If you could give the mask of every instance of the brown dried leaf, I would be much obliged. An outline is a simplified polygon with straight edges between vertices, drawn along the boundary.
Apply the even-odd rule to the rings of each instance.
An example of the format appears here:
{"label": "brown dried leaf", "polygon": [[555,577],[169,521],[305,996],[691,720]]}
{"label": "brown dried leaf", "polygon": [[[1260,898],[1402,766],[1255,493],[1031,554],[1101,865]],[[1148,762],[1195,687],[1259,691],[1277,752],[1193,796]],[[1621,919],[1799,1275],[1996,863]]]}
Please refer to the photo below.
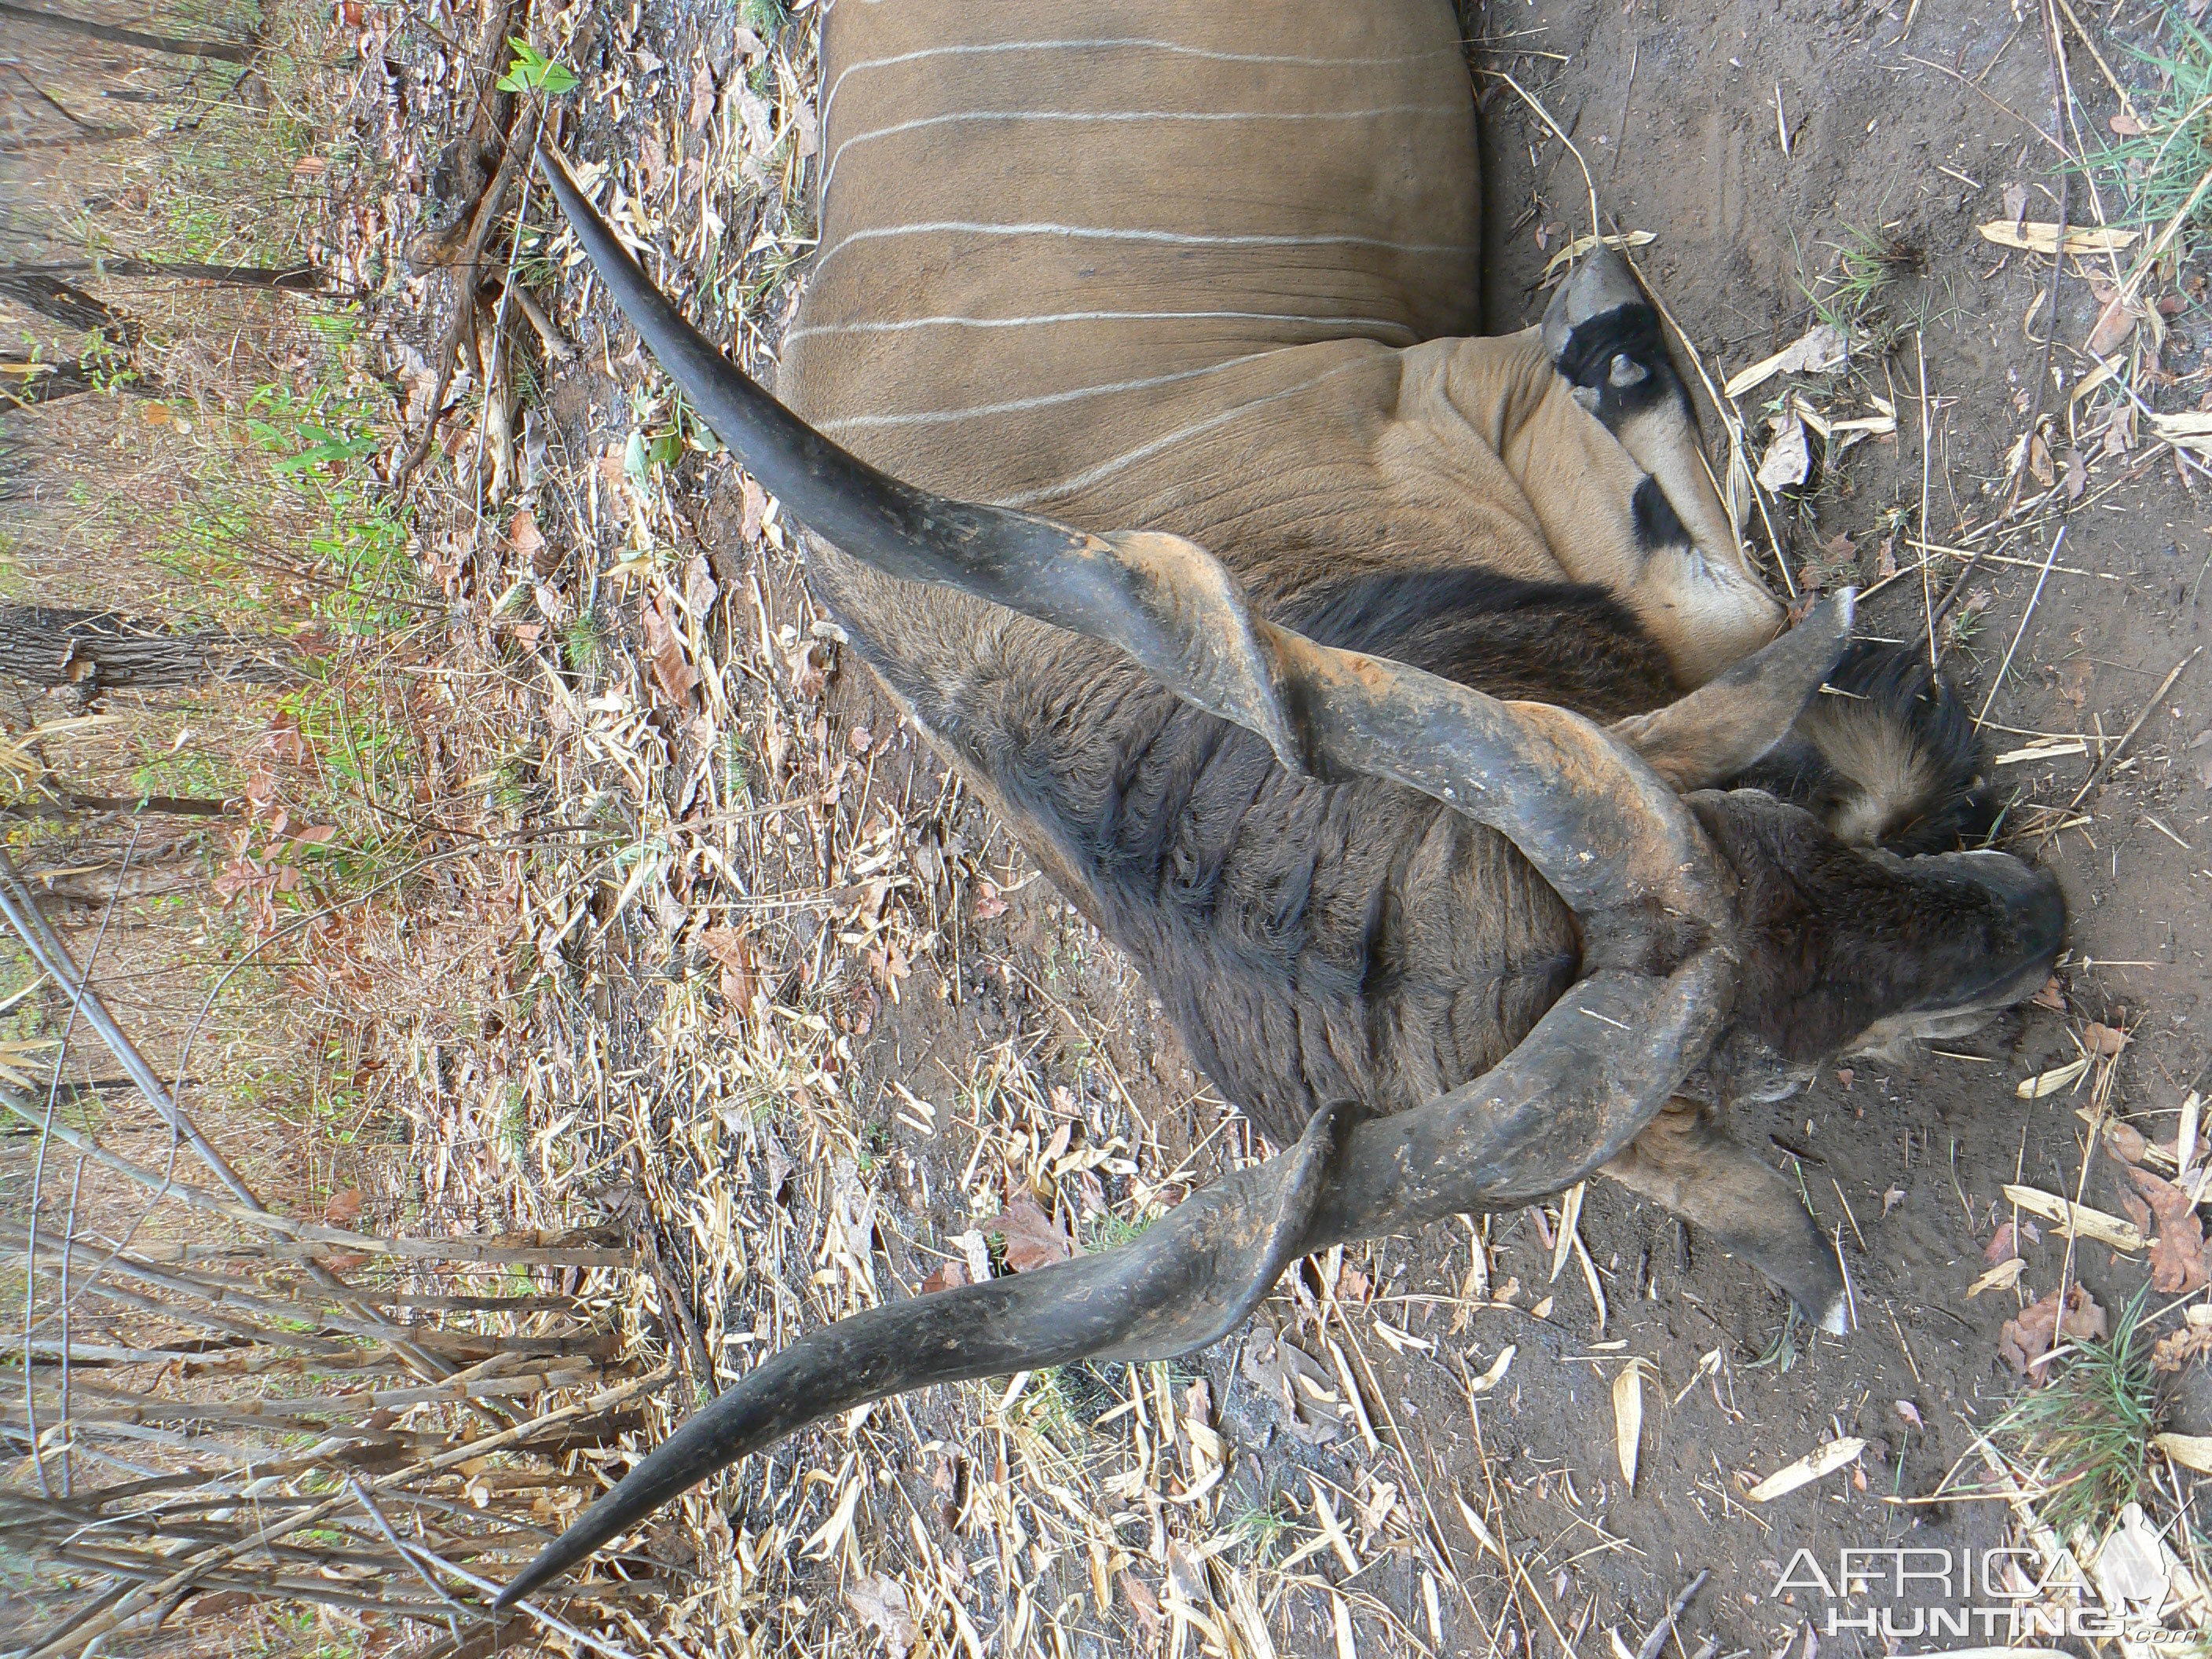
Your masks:
{"label": "brown dried leaf", "polygon": [[2066,1012],[2067,1005],[2063,992],[2056,976],[2052,975],[2030,1000],[2032,1006],[2060,1013]]}
{"label": "brown dried leaf", "polygon": [[2139,312],[2117,296],[2104,307],[2086,342],[2085,349],[2094,356],[2108,357],[2117,352],[2132,333],[2139,319]]}
{"label": "brown dried leaf", "polygon": [[665,702],[681,708],[686,707],[700,677],[684,656],[681,634],[660,599],[654,597],[641,605],[641,617],[645,629],[651,664],[651,677]]}
{"label": "brown dried leaf", "polygon": [[713,70],[703,57],[695,68],[687,120],[689,130],[696,133],[703,129],[714,113],[716,91]]}
{"label": "brown dried leaf", "polygon": [[742,507],[741,536],[747,544],[757,540],[761,535],[766,511],[767,497],[762,486],[747,473],[741,479]]}
{"label": "brown dried leaf", "polygon": [[334,1226],[349,1226],[362,1213],[364,1197],[357,1188],[346,1188],[334,1194],[325,1206],[324,1218],[326,1224]]}
{"label": "brown dried leaf", "polygon": [[2016,228],[2024,222],[2029,193],[2024,185],[2014,183],[2006,186],[2002,193],[2003,204],[2008,221]]}
{"label": "brown dried leaf", "polygon": [[1027,1272],[1070,1257],[1073,1254],[1073,1244],[1025,1188],[1018,1190],[1000,1214],[977,1224],[985,1233],[1000,1232],[1005,1237],[1004,1259],[1010,1271]]}
{"label": "brown dried leaf", "polygon": [[2212,1353],[2212,1325],[2198,1326],[2192,1325],[2176,1331],[2159,1340],[2154,1346],[2151,1361],[2154,1370],[2165,1374],[2178,1371],[2186,1364]]}
{"label": "brown dried leaf", "polygon": [[726,1002],[734,1010],[750,1009],[757,977],[757,959],[749,937],[738,930],[724,925],[702,930],[696,942],[721,969],[720,989]]}
{"label": "brown dried leaf", "polygon": [[546,544],[532,508],[525,505],[518,510],[509,526],[507,538],[515,553],[535,566],[538,555],[544,550]]}
{"label": "brown dried leaf", "polygon": [[2014,1223],[2008,1220],[1999,1226],[1984,1253],[1984,1264],[1993,1267],[2002,1261],[2019,1256]]}
{"label": "brown dried leaf", "polygon": [[941,1264],[921,1281],[918,1294],[931,1294],[966,1285],[969,1281],[964,1265],[957,1260],[948,1260]]}
{"label": "brown dried leaf", "polygon": [[2130,1125],[2114,1118],[2107,1121],[2103,1128],[2103,1136],[2109,1149],[2125,1163],[2132,1164],[2141,1163],[2149,1149],[2145,1137]]}
{"label": "brown dried leaf", "polygon": [[881,1633],[890,1659],[903,1659],[912,1648],[915,1629],[907,1591],[895,1578],[857,1576],[845,1590],[845,1598],[864,1621]]}
{"label": "brown dried leaf", "polygon": [[2027,465],[2030,472],[2039,484],[2046,489],[2053,486],[2056,481],[2056,471],[2048,445],[2039,432],[2029,435]]}
{"label": "brown dried leaf", "polygon": [[1141,1626],[1144,1642],[1148,1649],[1157,1649],[1163,1622],[1163,1615],[1158,1601],[1152,1591],[1126,1568],[1116,1576],[1119,1588]]}
{"label": "brown dried leaf", "polygon": [[[2030,1376],[2033,1363],[2052,1350],[2060,1334],[2059,1292],[2055,1291],[2002,1325],[1998,1340],[1999,1354],[2017,1375]],[[2067,1288],[2063,1335],[2068,1340],[2101,1338],[2108,1333],[2106,1312],[2078,1283]]]}
{"label": "brown dried leaf", "polygon": [[787,666],[794,695],[802,699],[813,699],[822,694],[829,680],[831,659],[828,646],[823,641],[809,639],[791,652],[787,659]]}
{"label": "brown dried leaf", "polygon": [[2127,1172],[2148,1200],[2158,1224],[2149,1251],[2153,1290],[2166,1295],[2188,1295],[2212,1282],[2212,1270],[2207,1270],[2203,1228],[2186,1193],[2148,1170],[2130,1167]]}
{"label": "brown dried leaf", "polygon": [[2082,1044],[2088,1052],[2106,1058],[2117,1058],[2129,1040],[2126,1031],[2092,1021],[2082,1034]]}

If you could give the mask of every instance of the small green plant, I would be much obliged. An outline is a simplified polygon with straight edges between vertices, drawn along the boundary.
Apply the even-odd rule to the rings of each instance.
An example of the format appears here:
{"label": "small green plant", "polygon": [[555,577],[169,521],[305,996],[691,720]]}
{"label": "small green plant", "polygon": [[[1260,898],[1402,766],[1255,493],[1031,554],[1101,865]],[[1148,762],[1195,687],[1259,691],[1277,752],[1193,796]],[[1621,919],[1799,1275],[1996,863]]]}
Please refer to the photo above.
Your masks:
{"label": "small green plant", "polygon": [[1271,1491],[1267,1496],[1267,1502],[1249,1504],[1235,1514],[1229,1522],[1229,1529],[1241,1539],[1261,1561],[1265,1561],[1273,1550],[1296,1524],[1279,1505],[1279,1495]]}
{"label": "small green plant", "polygon": [[2032,1388],[2010,1407],[1992,1429],[1992,1437],[2032,1470],[2040,1516],[2066,1540],[2081,1527],[2099,1537],[2118,1509],[2136,1498],[2145,1475],[2151,1437],[2157,1425],[2161,1404],[2147,1344],[2140,1336],[2148,1291],[2140,1291],[2117,1315],[2109,1337],[2076,1341],[2073,1358],[2041,1388]]}
{"label": "small green plant", "polygon": [[1096,1218],[1085,1226],[1084,1247],[1087,1253],[1097,1253],[1118,1247],[1136,1238],[1146,1231],[1146,1224],[1127,1219],[1109,1212]]}
{"label": "small green plant", "polygon": [[598,670],[605,657],[608,641],[606,626],[596,609],[582,606],[566,621],[560,631],[562,660],[572,673],[587,675]]}
{"label": "small green plant", "polygon": [[509,67],[495,83],[500,90],[517,94],[536,91],[550,96],[559,96],[574,89],[581,82],[575,71],[556,59],[547,58],[521,37],[511,37],[509,44],[514,56]]}
{"label": "small green plant", "polygon": [[744,0],[740,10],[741,21],[764,38],[771,36],[787,21],[788,12],[782,0]]}
{"label": "small green plant", "polygon": [[1901,326],[1888,312],[1888,292],[1901,277],[1923,274],[1926,268],[1925,251],[1885,228],[1844,228],[1839,240],[1830,245],[1835,254],[1833,267],[1799,283],[1820,321],[1849,334],[1871,337],[1876,347],[1885,347]]}
{"label": "small green plant", "polygon": [[[2159,231],[2186,208],[2196,227],[2212,227],[2212,192],[2198,193],[2200,185],[2212,167],[2212,36],[2185,17],[2178,5],[2166,7],[2165,21],[2172,44],[2166,50],[2135,50],[2135,55],[2148,71],[2149,88],[2116,126],[2119,141],[2106,144],[2091,165],[2117,177],[2130,208],[2132,222]],[[2185,257],[2190,251],[2185,236],[2180,251]]]}

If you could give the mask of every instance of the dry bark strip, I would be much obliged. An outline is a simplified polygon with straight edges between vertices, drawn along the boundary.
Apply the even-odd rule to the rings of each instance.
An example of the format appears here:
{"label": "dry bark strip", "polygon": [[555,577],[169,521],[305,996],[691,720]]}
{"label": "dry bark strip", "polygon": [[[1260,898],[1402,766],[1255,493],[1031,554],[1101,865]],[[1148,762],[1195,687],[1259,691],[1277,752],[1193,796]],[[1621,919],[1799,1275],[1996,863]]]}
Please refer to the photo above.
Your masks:
{"label": "dry bark strip", "polygon": [[258,56],[258,47],[235,41],[169,37],[131,30],[0,0],[0,16],[112,44],[176,55],[249,64]]}
{"label": "dry bark strip", "polygon": [[477,204],[466,241],[454,266],[455,309],[436,349],[437,380],[426,406],[424,431],[392,478],[393,490],[402,490],[436,447],[436,434],[459,355],[465,341],[473,343],[477,325],[477,291],[483,250],[503,210],[505,199],[527,166],[535,149],[543,112],[533,105],[525,109],[509,129],[500,167]]}

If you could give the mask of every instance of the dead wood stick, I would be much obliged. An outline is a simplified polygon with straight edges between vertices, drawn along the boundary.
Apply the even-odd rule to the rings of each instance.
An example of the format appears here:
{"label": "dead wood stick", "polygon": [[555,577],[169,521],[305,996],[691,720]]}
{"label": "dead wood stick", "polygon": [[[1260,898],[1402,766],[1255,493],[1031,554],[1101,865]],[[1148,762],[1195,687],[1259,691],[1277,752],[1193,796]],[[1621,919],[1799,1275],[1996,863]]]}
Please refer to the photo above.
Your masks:
{"label": "dead wood stick", "polygon": [[[635,1264],[633,1252],[605,1247],[534,1244],[499,1239],[422,1239],[382,1238],[325,1224],[300,1222],[272,1212],[238,1206],[208,1190],[161,1176],[118,1155],[64,1124],[45,1125],[42,1115],[21,1096],[0,1087],[0,1107],[94,1161],[151,1190],[175,1198],[191,1207],[274,1234],[310,1249],[336,1249],[419,1260],[492,1262],[520,1265],[628,1267]],[[152,1249],[139,1251],[140,1259],[150,1261],[160,1259]],[[174,1260],[186,1260],[180,1246]]]}
{"label": "dead wood stick", "polygon": [[538,336],[549,358],[556,362],[564,364],[574,362],[578,356],[576,349],[568,339],[533,295],[520,283],[513,283],[508,289],[526,319]]}
{"label": "dead wood stick", "polygon": [[78,1012],[110,1049],[148,1100],[222,1185],[248,1210],[260,1212],[264,1207],[244,1182],[174,1102],[153,1070],[90,987],[30,894],[12,860],[0,848],[0,913],[22,939],[38,963],[64,990]]}
{"label": "dead wood stick", "polygon": [[2191,662],[2204,649],[2200,644],[2184,657],[2166,677],[2115,744],[2111,744],[2087,779],[2069,802],[2066,810],[2069,812],[2079,807],[2083,799],[2101,782],[2151,714]]}
{"label": "dead wood stick", "polygon": [[[447,1383],[252,1402],[239,1406],[200,1404],[179,1400],[145,1400],[125,1391],[89,1383],[73,1383],[73,1395],[114,1403],[72,1411],[72,1422],[204,1422],[244,1426],[302,1422],[325,1425],[350,1415],[435,1402],[457,1403],[466,1398],[526,1396],[554,1389],[580,1386],[591,1379],[594,1367],[588,1360],[509,1375],[482,1377],[460,1389]],[[58,1395],[39,1398],[40,1409],[60,1400]]]}
{"label": "dead wood stick", "polygon": [[[354,1500],[348,1492],[257,1529],[253,1534],[185,1562],[158,1583],[139,1587],[87,1627],[81,1626],[67,1638],[79,1651],[95,1637],[106,1635],[155,1609],[167,1596],[204,1575],[295,1531],[324,1520]],[[402,1489],[405,1483],[511,1446],[548,1427],[599,1411],[664,1385],[673,1376],[672,1367],[664,1366],[647,1376],[634,1379],[574,1405],[565,1407],[365,1483],[371,1492],[382,1493]],[[61,1638],[48,1635],[23,1655],[22,1659],[44,1659],[60,1651]]]}
{"label": "dead wood stick", "polygon": [[1709,1577],[1709,1571],[1701,1569],[1674,1600],[1666,1613],[1648,1635],[1638,1650],[1637,1659],[1656,1659],[1680,1616]]}
{"label": "dead wood stick", "polygon": [[[568,1638],[570,1642],[601,1655],[603,1659],[636,1659],[628,1650],[590,1634],[554,1615],[531,1600],[526,1599],[515,1604],[520,1610],[526,1613],[549,1629]],[[426,1550],[422,1553],[433,1564],[487,1595],[495,1595],[500,1587],[466,1571],[457,1565]]]}
{"label": "dead wood stick", "polygon": [[[2064,265],[2070,191],[2070,172],[2062,164],[2059,174],[2053,265],[2043,302],[2046,329],[2029,410],[2020,467],[2013,473],[2007,500],[2007,513],[2017,508],[2034,446],[2050,377],[2058,320],[2057,305]],[[2053,88],[2054,120],[2052,137],[2064,159],[2065,83],[2060,64],[2057,19],[2050,0],[2041,0]],[[1924,523],[1920,529],[1923,539],[1929,532]]]}
{"label": "dead wood stick", "polygon": [[[375,1318],[350,1317],[289,1297],[268,1296],[244,1285],[210,1281],[207,1277],[161,1269],[122,1251],[103,1251],[88,1243],[69,1238],[40,1247],[45,1251],[205,1304],[208,1307],[317,1326],[325,1330],[407,1346],[435,1340],[444,1334]],[[29,1256],[32,1242],[28,1231],[0,1230],[0,1249]],[[205,1316],[197,1310],[178,1310],[179,1315],[197,1320]]]}
{"label": "dead wood stick", "polygon": [[441,338],[436,357],[438,378],[426,407],[424,432],[393,477],[392,487],[396,491],[404,489],[435,447],[437,427],[464,337],[473,338],[476,326],[477,295],[483,252],[514,183],[534,151],[542,112],[534,103],[519,116],[507,135],[506,149],[498,170],[477,205],[469,234],[456,265],[456,305],[453,317]]}

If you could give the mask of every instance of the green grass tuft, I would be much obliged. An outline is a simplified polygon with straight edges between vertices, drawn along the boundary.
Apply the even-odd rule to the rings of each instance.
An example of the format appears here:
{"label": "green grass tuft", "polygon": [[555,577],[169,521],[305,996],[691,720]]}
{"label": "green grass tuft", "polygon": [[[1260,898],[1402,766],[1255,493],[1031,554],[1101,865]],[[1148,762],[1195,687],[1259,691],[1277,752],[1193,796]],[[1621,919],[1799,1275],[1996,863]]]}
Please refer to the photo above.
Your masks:
{"label": "green grass tuft", "polygon": [[[2130,208],[2129,222],[2156,234],[2185,207],[2212,165],[2212,37],[2185,18],[2178,6],[2167,6],[2166,21],[2172,44],[2165,50],[2139,50],[2134,54],[2148,71],[2149,88],[2134,106],[2144,131],[2108,143],[2092,164],[2117,179]],[[2212,228],[2212,191],[2199,198],[2191,217],[2195,228]],[[2189,251],[2186,235],[2181,239],[2184,255]]]}
{"label": "green grass tuft", "polygon": [[2118,1314],[2109,1337],[2075,1343],[2073,1358],[2042,1388],[2031,1389],[2014,1402],[1993,1427],[1992,1438],[2033,1472],[2039,1515],[2066,1540],[2080,1528],[2100,1538],[2120,1507],[2136,1498],[2145,1474],[2151,1438],[2157,1426],[2160,1403],[2148,1342],[2140,1336],[2147,1292],[2140,1291]]}

